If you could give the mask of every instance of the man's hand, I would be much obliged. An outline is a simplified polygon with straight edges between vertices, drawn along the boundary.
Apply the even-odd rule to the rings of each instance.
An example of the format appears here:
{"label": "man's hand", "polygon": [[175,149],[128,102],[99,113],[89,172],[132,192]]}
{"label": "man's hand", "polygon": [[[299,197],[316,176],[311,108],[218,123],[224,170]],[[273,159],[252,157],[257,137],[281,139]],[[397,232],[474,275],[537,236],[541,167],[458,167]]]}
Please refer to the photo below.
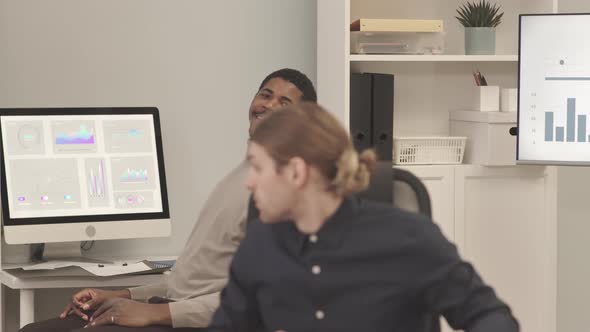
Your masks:
{"label": "man's hand", "polygon": [[148,304],[121,298],[113,298],[106,301],[95,311],[90,319],[90,323],[86,326],[98,326],[111,324],[115,325],[131,327],[143,327],[151,325],[172,325],[170,312],[168,304]]}
{"label": "man's hand", "polygon": [[88,320],[88,316],[85,312],[96,308],[108,299],[120,297],[125,298],[129,298],[130,294],[128,290],[113,291],[96,289],[85,289],[73,295],[71,301],[60,315],[62,319],[71,314],[75,314],[84,320]]}

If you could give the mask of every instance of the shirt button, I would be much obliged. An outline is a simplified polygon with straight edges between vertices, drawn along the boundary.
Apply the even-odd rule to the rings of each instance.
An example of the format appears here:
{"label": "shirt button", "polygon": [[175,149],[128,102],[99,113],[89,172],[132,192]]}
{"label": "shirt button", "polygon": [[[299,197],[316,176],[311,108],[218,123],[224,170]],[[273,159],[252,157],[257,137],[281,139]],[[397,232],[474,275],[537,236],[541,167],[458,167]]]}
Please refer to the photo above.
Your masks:
{"label": "shirt button", "polygon": [[317,235],[314,234],[309,236],[309,240],[311,243],[315,243],[319,240],[318,239]]}
{"label": "shirt button", "polygon": [[320,274],[321,270],[320,266],[316,265],[315,264],[312,268],[312,273],[318,275],[316,274]]}
{"label": "shirt button", "polygon": [[325,316],[324,312],[321,310],[317,310],[315,314],[315,315],[318,320],[322,320]]}

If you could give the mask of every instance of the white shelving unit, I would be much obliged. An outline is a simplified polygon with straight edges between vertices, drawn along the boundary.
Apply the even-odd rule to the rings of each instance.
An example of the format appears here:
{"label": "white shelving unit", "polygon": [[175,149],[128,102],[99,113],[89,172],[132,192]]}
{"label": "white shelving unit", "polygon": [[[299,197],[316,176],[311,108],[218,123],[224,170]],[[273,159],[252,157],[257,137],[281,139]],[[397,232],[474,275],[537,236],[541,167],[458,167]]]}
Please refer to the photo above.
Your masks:
{"label": "white shelving unit", "polygon": [[434,55],[387,55],[353,54],[349,57],[349,62],[518,62],[518,55],[452,55],[448,54]]}
{"label": "white shelving unit", "polygon": [[[485,75],[489,84],[509,88],[516,87],[518,67],[518,13],[549,13],[558,11],[558,0],[497,0],[505,13],[496,35],[496,55],[463,55],[463,28],[455,21],[455,11],[464,0],[439,1],[435,0],[318,0],[317,43],[317,85],[319,102],[349,126],[350,73],[361,72],[389,73],[395,75],[394,102],[394,136],[449,136],[449,111],[463,108],[472,96],[473,84],[472,71],[479,70]],[[446,236],[456,243],[462,256],[473,263],[482,276],[512,308],[524,332],[556,332],[556,291],[557,287],[556,236],[557,171],[552,167],[513,166],[492,167],[465,165],[403,166],[421,178],[428,188],[432,200],[434,221],[438,223]],[[350,54],[349,22],[361,18],[400,18],[443,19],[446,35],[446,55],[390,55]]]}

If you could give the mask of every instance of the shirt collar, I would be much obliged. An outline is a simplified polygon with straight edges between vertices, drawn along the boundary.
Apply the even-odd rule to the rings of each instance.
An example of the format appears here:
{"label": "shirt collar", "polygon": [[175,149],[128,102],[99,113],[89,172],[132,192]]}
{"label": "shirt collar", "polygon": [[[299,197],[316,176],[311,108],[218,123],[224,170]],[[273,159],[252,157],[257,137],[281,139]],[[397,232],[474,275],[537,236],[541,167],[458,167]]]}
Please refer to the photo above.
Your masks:
{"label": "shirt collar", "polygon": [[[341,204],[335,212],[322,226],[316,234],[319,243],[325,244],[331,247],[338,247],[343,239],[345,233],[349,228],[350,223],[352,223],[357,213],[358,203],[355,197],[344,198]],[[305,245],[309,240],[310,235],[303,234],[298,230],[293,222],[282,222],[273,225],[273,231],[277,234],[282,245],[291,250],[297,253],[301,253]]]}
{"label": "shirt collar", "polygon": [[325,243],[332,247],[338,247],[343,239],[345,232],[349,229],[349,225],[354,221],[357,213],[358,203],[354,197],[350,197],[348,198],[344,198],[340,206],[330,218],[326,221],[315,235],[317,236],[318,242]]}

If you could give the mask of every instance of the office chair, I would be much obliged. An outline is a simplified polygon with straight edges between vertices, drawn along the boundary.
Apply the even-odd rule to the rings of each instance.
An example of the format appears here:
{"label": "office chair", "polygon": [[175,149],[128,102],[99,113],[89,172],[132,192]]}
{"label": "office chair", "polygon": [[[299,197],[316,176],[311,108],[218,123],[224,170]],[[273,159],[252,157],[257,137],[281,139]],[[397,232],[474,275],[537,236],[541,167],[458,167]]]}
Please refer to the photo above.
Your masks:
{"label": "office chair", "polygon": [[[392,168],[392,161],[378,161],[371,177],[371,181],[367,190],[357,195],[361,198],[381,202],[390,203],[401,209],[416,213],[420,213],[432,218],[431,201],[427,189],[421,180],[409,171],[398,168]],[[418,331],[423,332],[440,332],[439,313],[430,313],[424,319],[422,325]]]}
{"label": "office chair", "polygon": [[[420,213],[432,218],[431,201],[427,189],[421,180],[409,171],[402,169],[394,168],[392,174],[392,185],[393,205],[399,208],[413,212]],[[431,313],[424,319],[424,323],[422,331],[429,332],[441,332],[439,314],[437,313]]]}
{"label": "office chair", "polygon": [[392,188],[393,204],[398,207],[413,212],[420,213],[432,218],[431,203],[427,189],[420,179],[410,172],[404,169],[394,168],[393,171],[393,184]]}
{"label": "office chair", "polygon": [[391,161],[378,161],[373,172],[369,186],[366,190],[357,195],[361,198],[379,202],[390,203],[397,207],[411,212],[420,213],[432,218],[431,204],[428,192],[422,181],[409,171],[398,168],[393,168]]}

